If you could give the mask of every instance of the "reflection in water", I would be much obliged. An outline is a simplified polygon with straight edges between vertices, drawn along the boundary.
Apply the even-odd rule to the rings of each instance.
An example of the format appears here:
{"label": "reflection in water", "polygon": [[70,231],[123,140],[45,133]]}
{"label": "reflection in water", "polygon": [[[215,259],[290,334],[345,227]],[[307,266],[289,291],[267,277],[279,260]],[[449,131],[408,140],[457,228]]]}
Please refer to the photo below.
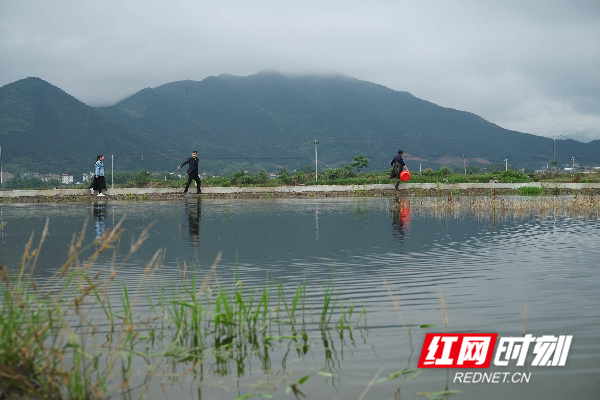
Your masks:
{"label": "reflection in water", "polygon": [[[274,392],[283,387],[287,387],[298,398],[307,397],[303,390],[318,391],[321,386],[314,377],[311,385],[303,385],[304,381],[294,382],[294,377],[318,376],[338,391],[344,358],[343,348],[353,351],[358,348],[352,335],[357,332],[365,339],[368,335],[368,328],[359,326],[331,327],[320,326],[317,330],[311,330],[311,336],[305,329],[288,331],[278,324],[279,335],[268,335],[268,329],[256,329],[252,328],[248,331],[240,331],[234,336],[219,337],[215,332],[214,346],[203,347],[192,343],[187,335],[180,335],[177,340],[184,350],[183,357],[172,360],[172,366],[168,369],[180,377],[172,381],[182,384],[187,380],[196,388],[196,399],[201,400],[203,388],[209,390],[209,396],[216,393],[210,389],[215,385],[212,380],[216,376],[223,377],[234,376],[235,386],[227,386],[226,380],[220,380],[219,385],[227,391],[236,390],[239,397],[246,392],[260,390],[265,398],[271,398]],[[298,365],[307,365],[315,354],[324,354],[324,362],[318,372],[298,370]],[[210,373],[209,381],[205,381],[205,367]],[[342,350],[340,359],[335,346]],[[191,377],[181,371],[192,372]],[[362,342],[363,348],[367,344],[366,340]],[[230,398],[225,395],[218,398]]]}
{"label": "reflection in water", "polygon": [[392,209],[392,225],[394,229],[393,233],[395,237],[403,241],[405,237],[405,235],[410,229],[411,214],[410,201],[406,199],[400,199],[396,198],[396,205]]}
{"label": "reflection in water", "polygon": [[4,237],[4,223],[3,212],[2,205],[0,205],[0,238]]}
{"label": "reflection in water", "polygon": [[106,227],[106,204],[102,202],[92,204],[94,222],[95,222],[96,236],[99,240],[104,235]]}
{"label": "reflection in water", "polygon": [[197,249],[199,244],[199,232],[200,234],[199,224],[201,217],[201,202],[199,198],[197,200],[193,200],[189,199],[186,203],[186,209],[188,216],[188,225],[189,235],[192,241],[195,248]]}
{"label": "reflection in water", "polygon": [[320,240],[319,239],[319,221],[318,217],[319,211],[319,206],[317,202],[315,210],[315,233],[316,241]]}

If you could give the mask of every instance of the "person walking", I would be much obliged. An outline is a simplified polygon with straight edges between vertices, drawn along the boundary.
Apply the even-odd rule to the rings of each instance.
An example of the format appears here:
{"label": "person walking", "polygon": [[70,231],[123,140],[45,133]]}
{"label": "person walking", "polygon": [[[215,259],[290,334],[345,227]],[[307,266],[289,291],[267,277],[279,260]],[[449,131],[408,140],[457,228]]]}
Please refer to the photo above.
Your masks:
{"label": "person walking", "polygon": [[391,179],[395,177],[396,179],[395,189],[398,190],[400,182],[401,181],[399,176],[403,169],[408,170],[402,156],[403,155],[403,151],[402,150],[398,150],[398,155],[393,158],[391,162],[392,168],[392,170],[390,178]]}
{"label": "person walking", "polygon": [[184,165],[188,164],[187,175],[188,173],[188,180],[184,190],[183,194],[188,194],[188,189],[193,179],[196,182],[197,194],[201,194],[201,181],[198,174],[198,164],[197,151],[193,151],[192,156],[179,166],[178,169],[181,169]]}
{"label": "person walking", "polygon": [[102,190],[107,190],[104,174],[104,167],[103,165],[104,155],[99,155],[96,162],[95,167],[95,172],[94,179],[90,188],[89,188],[92,195],[94,194],[94,190],[98,190],[98,196],[102,197],[106,196],[102,192]]}

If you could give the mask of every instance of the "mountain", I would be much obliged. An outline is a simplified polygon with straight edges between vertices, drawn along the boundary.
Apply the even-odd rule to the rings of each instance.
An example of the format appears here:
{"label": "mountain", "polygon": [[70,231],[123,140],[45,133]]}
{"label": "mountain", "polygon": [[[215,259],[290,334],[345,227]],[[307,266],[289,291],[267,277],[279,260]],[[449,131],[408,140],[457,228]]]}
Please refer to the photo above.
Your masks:
{"label": "mountain", "polygon": [[[154,137],[199,148],[201,159],[210,159],[224,167],[232,160],[251,164],[260,157],[262,163],[292,167],[314,164],[314,139],[318,140],[319,161],[331,166],[342,165],[351,161],[353,156],[363,154],[371,160],[371,169],[385,169],[399,148],[404,150],[413,170],[420,161],[424,168],[463,163],[463,152],[469,164],[503,163],[504,158],[509,158],[509,165],[538,168],[552,160],[552,139],[504,129],[472,113],[442,107],[404,92],[395,91],[380,85],[342,76],[285,76],[277,73],[265,72],[245,77],[226,75],[206,78],[202,81],[182,81],[170,83],[151,89],[145,89],[111,107],[101,108],[103,112],[122,122],[138,127]],[[570,157],[576,155],[582,163],[600,163],[600,140],[585,144],[570,140],[560,140],[557,145],[557,160],[559,164],[570,163]]]}
{"label": "mountain", "polygon": [[[93,170],[97,155],[101,153],[107,155],[114,153],[124,155],[116,160],[120,168],[135,169],[139,167],[143,152],[162,152],[164,148],[171,148],[172,144],[149,136],[143,131],[114,120],[92,107],[88,106],[56,87],[38,78],[26,78],[0,88],[0,145],[3,149],[4,170],[13,172],[68,173],[78,174]],[[105,158],[105,166],[109,167],[108,160],[110,156]]]}
{"label": "mountain", "polygon": [[[17,169],[38,172],[65,172],[89,170],[97,153],[117,154],[116,169],[139,169],[142,153],[145,168],[152,170],[173,169],[193,151],[198,149],[202,171],[215,173],[242,168],[253,172],[262,167],[272,171],[279,167],[296,168],[314,164],[314,139],[318,141],[318,158],[321,165],[332,167],[351,162],[353,156],[361,154],[369,158],[371,171],[389,168],[389,161],[400,148],[404,150],[409,168],[437,168],[443,165],[463,165],[463,152],[468,164],[502,163],[508,157],[509,166],[538,168],[552,161],[552,139],[504,129],[471,113],[442,107],[404,92],[395,91],[380,85],[342,76],[285,76],[271,71],[244,77],[223,75],[198,81],[180,81],[142,90],[110,107],[89,107],[56,87],[38,78],[27,78],[0,88],[0,144],[4,150],[4,162]],[[556,145],[558,165],[571,163],[571,156],[576,156],[579,163],[590,165],[600,163],[600,141],[582,143],[571,140],[558,140]]]}

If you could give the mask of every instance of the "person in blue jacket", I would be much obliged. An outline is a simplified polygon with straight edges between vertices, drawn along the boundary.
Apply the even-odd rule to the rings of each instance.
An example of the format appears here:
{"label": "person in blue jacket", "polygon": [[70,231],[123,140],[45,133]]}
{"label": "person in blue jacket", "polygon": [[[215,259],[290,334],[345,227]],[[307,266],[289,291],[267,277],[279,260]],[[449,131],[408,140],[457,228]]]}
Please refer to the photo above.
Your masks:
{"label": "person in blue jacket", "polygon": [[102,190],[107,190],[104,174],[104,167],[103,165],[104,155],[98,155],[95,165],[95,172],[94,179],[90,188],[89,188],[92,195],[94,194],[94,190],[98,190],[98,196],[103,197]]}
{"label": "person in blue jacket", "polygon": [[201,194],[201,181],[199,177],[198,170],[198,164],[197,151],[193,151],[192,156],[179,166],[178,169],[181,169],[184,165],[188,164],[188,168],[187,172],[188,176],[188,180],[184,190],[183,194],[187,194],[189,187],[193,179],[196,182],[197,194]]}
{"label": "person in blue jacket", "polygon": [[395,177],[396,179],[395,189],[397,190],[399,186],[400,180],[399,176],[403,169],[408,170],[402,156],[403,155],[403,151],[402,150],[398,150],[398,155],[393,158],[391,162],[392,168],[392,172],[390,178],[391,179]]}

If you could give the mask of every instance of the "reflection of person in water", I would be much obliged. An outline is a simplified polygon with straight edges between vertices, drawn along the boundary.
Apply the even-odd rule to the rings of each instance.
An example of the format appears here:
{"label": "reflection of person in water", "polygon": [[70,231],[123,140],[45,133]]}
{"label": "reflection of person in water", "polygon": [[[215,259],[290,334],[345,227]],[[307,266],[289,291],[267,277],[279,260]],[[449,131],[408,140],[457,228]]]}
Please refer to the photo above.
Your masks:
{"label": "reflection of person in water", "polygon": [[195,247],[197,247],[199,243],[199,223],[201,216],[201,202],[198,198],[198,201],[186,201],[186,208],[188,215],[188,223],[189,235],[193,242]]}
{"label": "reflection of person in water", "polygon": [[406,199],[396,199],[396,203],[392,209],[392,226],[396,230],[392,233],[400,239],[403,239],[405,235],[410,229],[410,221],[411,217],[410,202]]}
{"label": "reflection of person in water", "polygon": [[106,204],[102,203],[93,203],[93,215],[95,223],[96,232],[96,236],[99,240],[104,235],[106,227]]}

